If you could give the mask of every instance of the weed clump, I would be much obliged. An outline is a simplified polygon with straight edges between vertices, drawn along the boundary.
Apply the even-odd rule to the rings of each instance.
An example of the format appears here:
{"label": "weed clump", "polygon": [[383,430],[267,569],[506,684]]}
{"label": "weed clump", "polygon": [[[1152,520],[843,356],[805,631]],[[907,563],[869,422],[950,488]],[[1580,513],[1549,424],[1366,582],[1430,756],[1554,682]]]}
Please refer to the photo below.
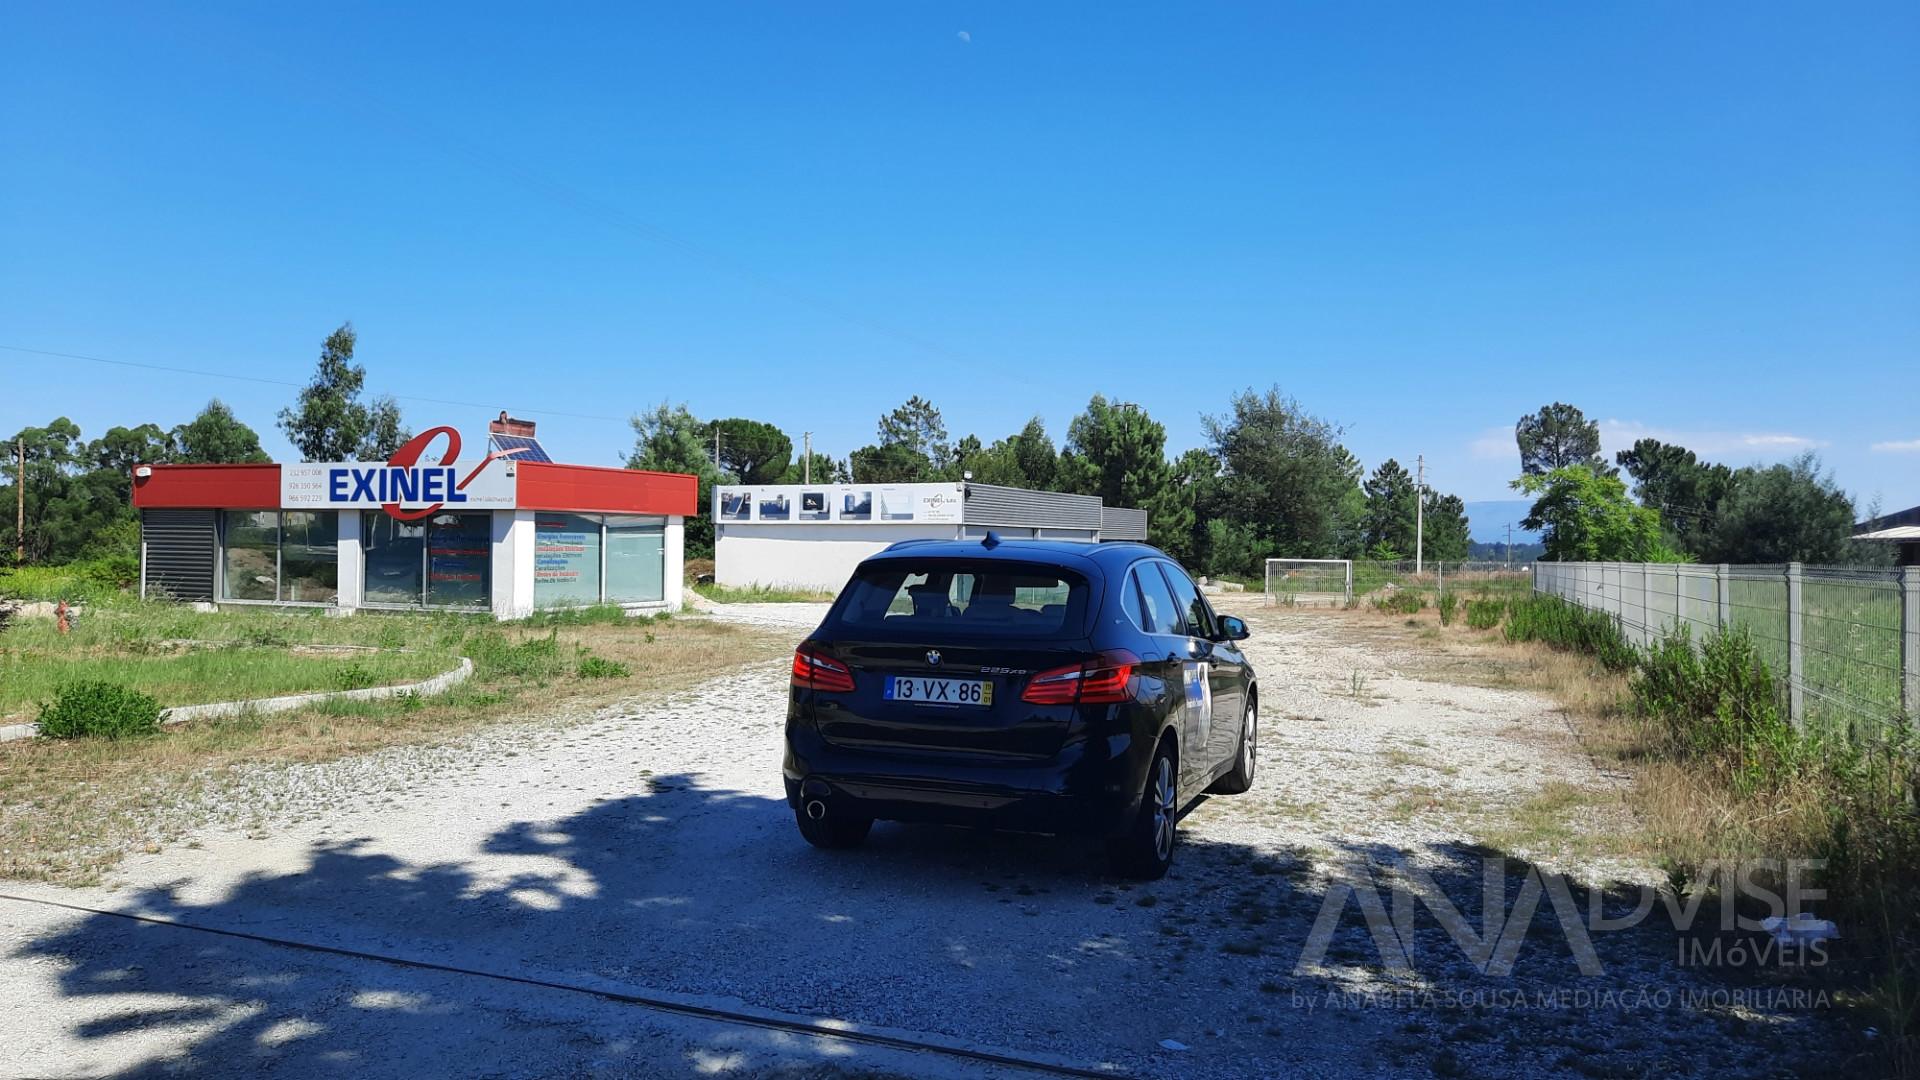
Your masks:
{"label": "weed clump", "polygon": [[1425,605],[1425,594],[1417,590],[1395,590],[1372,599],[1376,611],[1406,615],[1417,614]]}
{"label": "weed clump", "polygon": [[589,679],[606,678],[626,678],[631,676],[631,670],[626,664],[589,654],[580,659],[576,669],[578,677]]}
{"label": "weed clump", "polygon": [[347,691],[367,688],[375,685],[377,680],[373,672],[364,664],[354,662],[339,666],[334,670],[332,679],[335,689]]}
{"label": "weed clump", "polygon": [[500,631],[488,630],[472,634],[467,643],[468,654],[479,672],[489,678],[505,678],[544,681],[557,677],[566,669],[566,663],[560,653],[557,631],[550,631],[546,637],[537,637],[515,643]]}
{"label": "weed clump", "polygon": [[1672,750],[1684,756],[1729,755],[1737,787],[1746,793],[1782,778],[1797,758],[1797,738],[1781,707],[1780,686],[1760,655],[1747,628],[1734,627],[1708,634],[1697,649],[1687,628],[1681,627],[1660,638],[1642,657],[1630,683],[1636,714],[1655,723]]}

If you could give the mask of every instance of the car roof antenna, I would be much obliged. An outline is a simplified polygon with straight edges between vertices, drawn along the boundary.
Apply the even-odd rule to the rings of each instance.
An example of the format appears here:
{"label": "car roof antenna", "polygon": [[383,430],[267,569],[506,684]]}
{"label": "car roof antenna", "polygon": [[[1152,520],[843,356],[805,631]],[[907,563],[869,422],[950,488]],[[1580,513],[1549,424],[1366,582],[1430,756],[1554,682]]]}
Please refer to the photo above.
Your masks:
{"label": "car roof antenna", "polygon": [[991,550],[999,546],[1001,540],[996,531],[990,529],[985,534],[981,542],[981,546],[986,549]]}

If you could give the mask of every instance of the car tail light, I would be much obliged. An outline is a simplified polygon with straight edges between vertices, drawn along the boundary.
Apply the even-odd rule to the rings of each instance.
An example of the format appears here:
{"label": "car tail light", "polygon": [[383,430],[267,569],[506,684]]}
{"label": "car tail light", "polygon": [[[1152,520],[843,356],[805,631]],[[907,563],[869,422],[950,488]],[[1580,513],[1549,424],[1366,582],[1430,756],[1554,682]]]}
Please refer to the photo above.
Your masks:
{"label": "car tail light", "polygon": [[851,692],[854,688],[854,682],[848,667],[803,646],[796,650],[793,660],[791,682],[793,686],[833,692]]}
{"label": "car tail light", "polygon": [[1113,650],[1098,654],[1084,661],[1042,671],[1030,678],[1021,699],[1030,704],[1110,704],[1128,701],[1133,697],[1135,672],[1140,662],[1137,656],[1124,650]]}

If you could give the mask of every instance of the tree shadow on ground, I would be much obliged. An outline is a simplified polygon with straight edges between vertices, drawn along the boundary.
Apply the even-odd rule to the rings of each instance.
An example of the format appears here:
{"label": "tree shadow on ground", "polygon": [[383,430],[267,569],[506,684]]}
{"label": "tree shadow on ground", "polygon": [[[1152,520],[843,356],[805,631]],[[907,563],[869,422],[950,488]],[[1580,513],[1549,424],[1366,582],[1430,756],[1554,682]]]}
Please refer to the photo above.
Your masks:
{"label": "tree shadow on ground", "polygon": [[[1361,884],[1391,904],[1392,868],[1419,864],[1480,933],[1485,849],[1382,846],[1319,854],[1210,840],[1185,842],[1171,878],[1147,885],[1110,878],[1096,844],[965,829],[879,825],[865,849],[827,853],[804,846],[782,801],[664,775],[643,792],[552,821],[519,822],[495,832],[475,851],[427,865],[398,860],[369,838],[316,845],[299,871],[249,875],[216,901],[184,900],[182,888],[150,888],[123,906],[154,918],[527,978],[931,1033],[1153,1076],[1260,1075],[1296,1070],[1455,1075],[1798,1073],[1831,1051],[1823,1009],[1745,1008],[1713,993],[1797,986],[1790,977],[1676,964],[1676,930],[1660,911],[1632,928],[1592,935],[1604,973],[1583,973],[1548,895],[1525,923],[1510,975],[1473,962],[1424,906],[1387,939],[1405,950],[1411,970],[1388,972]],[[73,1072],[313,1075],[840,1075],[890,1067],[897,1059],[861,1045],[680,1020],[562,990],[400,967],[89,914],[22,948],[15,957],[55,963]],[[1537,872],[1523,860],[1501,859],[1497,891],[1510,911]],[[1603,893],[1601,909],[1618,919],[1636,898]],[[1567,895],[1584,910],[1590,891],[1570,882]]]}

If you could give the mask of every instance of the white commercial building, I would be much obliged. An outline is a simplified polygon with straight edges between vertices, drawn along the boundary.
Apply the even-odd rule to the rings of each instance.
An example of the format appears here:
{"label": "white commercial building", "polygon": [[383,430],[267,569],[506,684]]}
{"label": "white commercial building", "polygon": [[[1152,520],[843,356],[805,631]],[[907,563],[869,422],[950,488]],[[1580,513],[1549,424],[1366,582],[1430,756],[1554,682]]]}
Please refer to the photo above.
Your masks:
{"label": "white commercial building", "polygon": [[990,529],[1005,539],[1053,539],[1093,543],[1105,540],[1146,540],[1145,511],[1105,507],[1099,497],[1046,492],[972,483],[850,484],[723,486],[714,489],[712,511],[715,530],[715,579],[720,585],[738,587],[761,585],[837,592],[861,560],[900,540],[981,537]]}
{"label": "white commercial building", "polygon": [[141,465],[134,471],[132,499],[141,516],[141,595],[231,605],[381,609],[489,610],[499,618],[520,618],[542,608],[612,604],[636,611],[678,610],[682,604],[684,519],[698,508],[695,476],[553,463],[533,435],[533,424],[503,415],[490,425],[486,451],[459,462],[462,434],[452,426],[434,427],[413,438],[384,462]]}

